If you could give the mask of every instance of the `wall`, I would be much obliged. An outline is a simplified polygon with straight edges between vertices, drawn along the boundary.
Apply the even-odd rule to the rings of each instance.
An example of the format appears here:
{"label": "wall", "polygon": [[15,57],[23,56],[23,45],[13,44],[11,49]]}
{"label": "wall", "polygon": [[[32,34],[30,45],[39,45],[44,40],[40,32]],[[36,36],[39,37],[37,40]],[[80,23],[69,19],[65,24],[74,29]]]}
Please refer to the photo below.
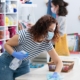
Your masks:
{"label": "wall", "polygon": [[80,33],[80,20],[79,22],[78,17],[80,14],[80,0],[75,0],[77,1],[71,0],[64,0],[67,1],[69,3],[68,10],[69,14],[68,12],[67,21],[67,33],[71,33],[76,32]]}
{"label": "wall", "polygon": [[47,6],[46,8],[45,1],[43,0],[33,0],[33,3],[37,4],[37,8],[35,8],[35,10],[36,20],[38,20],[41,16],[45,15],[47,11]]}
{"label": "wall", "polygon": [[[80,33],[80,20],[79,22],[78,17],[80,14],[80,0],[75,0],[77,1],[71,0],[64,0],[67,1],[69,3],[68,10],[69,14],[68,12],[67,19],[67,33],[72,33],[76,32]],[[35,14],[36,16],[36,20],[42,16],[42,15],[46,14],[46,8],[47,8],[44,3],[44,0],[33,0],[34,3],[37,3],[38,7],[38,9],[37,7],[35,12],[37,12]]]}
{"label": "wall", "polygon": [[[80,20],[79,22],[78,17],[80,13],[80,0],[72,1],[74,0],[64,0],[67,1],[69,3],[68,10],[69,14],[68,12],[67,19],[67,33],[71,33],[76,32],[80,33]],[[32,0],[33,2],[34,3],[38,5],[37,8],[33,9],[35,10],[35,21],[36,21],[42,16],[46,14],[47,10],[47,8],[45,4],[45,0]],[[25,11],[23,14],[23,15],[27,15],[26,11],[27,13],[28,12],[26,8],[24,11]],[[23,17],[26,18],[28,17]]]}

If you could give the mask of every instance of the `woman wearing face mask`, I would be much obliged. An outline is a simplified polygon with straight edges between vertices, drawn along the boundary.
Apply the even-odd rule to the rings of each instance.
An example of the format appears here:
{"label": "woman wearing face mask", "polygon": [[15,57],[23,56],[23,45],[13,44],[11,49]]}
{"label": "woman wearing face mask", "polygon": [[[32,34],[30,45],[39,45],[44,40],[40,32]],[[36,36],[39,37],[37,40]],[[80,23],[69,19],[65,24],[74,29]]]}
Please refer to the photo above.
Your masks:
{"label": "woman wearing face mask", "polygon": [[[56,50],[58,52],[59,55],[65,55],[65,56],[68,56],[69,54],[68,46],[67,46],[67,39],[66,39],[66,15],[68,14],[68,12],[66,8],[68,6],[68,3],[62,0],[53,0],[51,1],[51,10],[54,15],[53,16],[58,21],[59,27],[58,29],[59,29],[59,33],[61,37],[61,39],[65,38],[65,44],[66,44],[66,51],[65,50],[62,52],[60,50],[62,49],[59,50],[58,51]],[[57,47],[57,46],[61,46],[58,44],[55,45],[55,49],[57,47],[58,50],[60,47]],[[64,42],[64,41],[63,41]],[[63,43],[64,44],[64,43]]]}
{"label": "woman wearing face mask", "polygon": [[[62,68],[62,62],[58,56],[51,42],[52,41],[56,41],[57,38],[58,40],[59,35],[58,31],[58,27],[57,23],[55,19],[48,15],[46,15],[42,17],[36,22],[37,23],[28,30],[21,30],[15,35],[7,42],[6,42],[4,46],[6,51],[4,52],[0,58],[0,80],[15,80],[15,78],[29,72],[30,68],[29,70],[29,60],[36,57],[37,56],[42,52],[46,50],[47,52],[48,50],[48,53],[54,61],[54,62],[56,65],[56,69],[54,73],[53,74],[53,78],[57,77],[58,79],[59,75],[59,74]],[[22,64],[15,70],[11,70],[9,67],[9,66],[11,62],[14,58],[16,58],[20,60],[22,60]],[[28,52],[28,56],[25,56],[27,55],[22,53],[24,52],[21,52],[22,50],[26,52],[27,54]]]}
{"label": "woman wearing face mask", "polygon": [[51,10],[53,14],[54,12],[56,20],[58,21],[59,27],[59,32],[61,36],[65,34],[66,32],[66,16],[68,13],[67,9],[66,8],[68,5],[68,3],[62,0],[52,0],[51,5]]}

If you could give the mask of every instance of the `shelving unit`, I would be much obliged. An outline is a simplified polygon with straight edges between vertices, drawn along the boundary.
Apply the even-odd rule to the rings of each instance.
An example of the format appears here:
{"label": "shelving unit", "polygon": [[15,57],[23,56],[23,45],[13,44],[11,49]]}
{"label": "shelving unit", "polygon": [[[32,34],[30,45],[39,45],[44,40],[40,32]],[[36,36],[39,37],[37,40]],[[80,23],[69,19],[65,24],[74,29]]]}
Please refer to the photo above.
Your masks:
{"label": "shelving unit", "polygon": [[[0,53],[2,53],[4,50],[4,46],[3,48],[4,43],[8,40],[14,35],[15,35],[15,34],[18,30],[18,0],[1,0],[0,5],[0,47],[2,47],[2,49],[0,49]],[[2,10],[1,11],[1,9],[2,9]]]}

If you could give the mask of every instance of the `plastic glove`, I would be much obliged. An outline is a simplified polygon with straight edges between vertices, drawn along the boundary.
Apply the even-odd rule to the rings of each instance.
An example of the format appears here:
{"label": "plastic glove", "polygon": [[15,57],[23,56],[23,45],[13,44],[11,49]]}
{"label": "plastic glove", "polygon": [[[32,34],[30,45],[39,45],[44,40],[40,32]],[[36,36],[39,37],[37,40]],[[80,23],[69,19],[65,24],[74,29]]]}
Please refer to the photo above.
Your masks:
{"label": "plastic glove", "polygon": [[12,54],[12,56],[13,56],[18,59],[21,60],[27,57],[28,57],[29,54],[27,53],[25,54],[22,52],[21,51],[19,52],[14,51]]}
{"label": "plastic glove", "polygon": [[60,75],[56,72],[52,73],[48,73],[47,78],[47,80],[61,80]]}

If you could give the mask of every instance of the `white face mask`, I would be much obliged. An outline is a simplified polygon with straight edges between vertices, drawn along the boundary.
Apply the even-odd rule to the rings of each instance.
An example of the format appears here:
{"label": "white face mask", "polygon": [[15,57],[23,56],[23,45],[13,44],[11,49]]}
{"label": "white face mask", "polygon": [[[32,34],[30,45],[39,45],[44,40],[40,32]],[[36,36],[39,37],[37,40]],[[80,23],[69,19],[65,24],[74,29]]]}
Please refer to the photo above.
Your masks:
{"label": "white face mask", "polygon": [[56,12],[53,7],[51,7],[51,11],[56,14]]}
{"label": "white face mask", "polygon": [[48,32],[47,40],[51,40],[54,36],[54,32]]}

